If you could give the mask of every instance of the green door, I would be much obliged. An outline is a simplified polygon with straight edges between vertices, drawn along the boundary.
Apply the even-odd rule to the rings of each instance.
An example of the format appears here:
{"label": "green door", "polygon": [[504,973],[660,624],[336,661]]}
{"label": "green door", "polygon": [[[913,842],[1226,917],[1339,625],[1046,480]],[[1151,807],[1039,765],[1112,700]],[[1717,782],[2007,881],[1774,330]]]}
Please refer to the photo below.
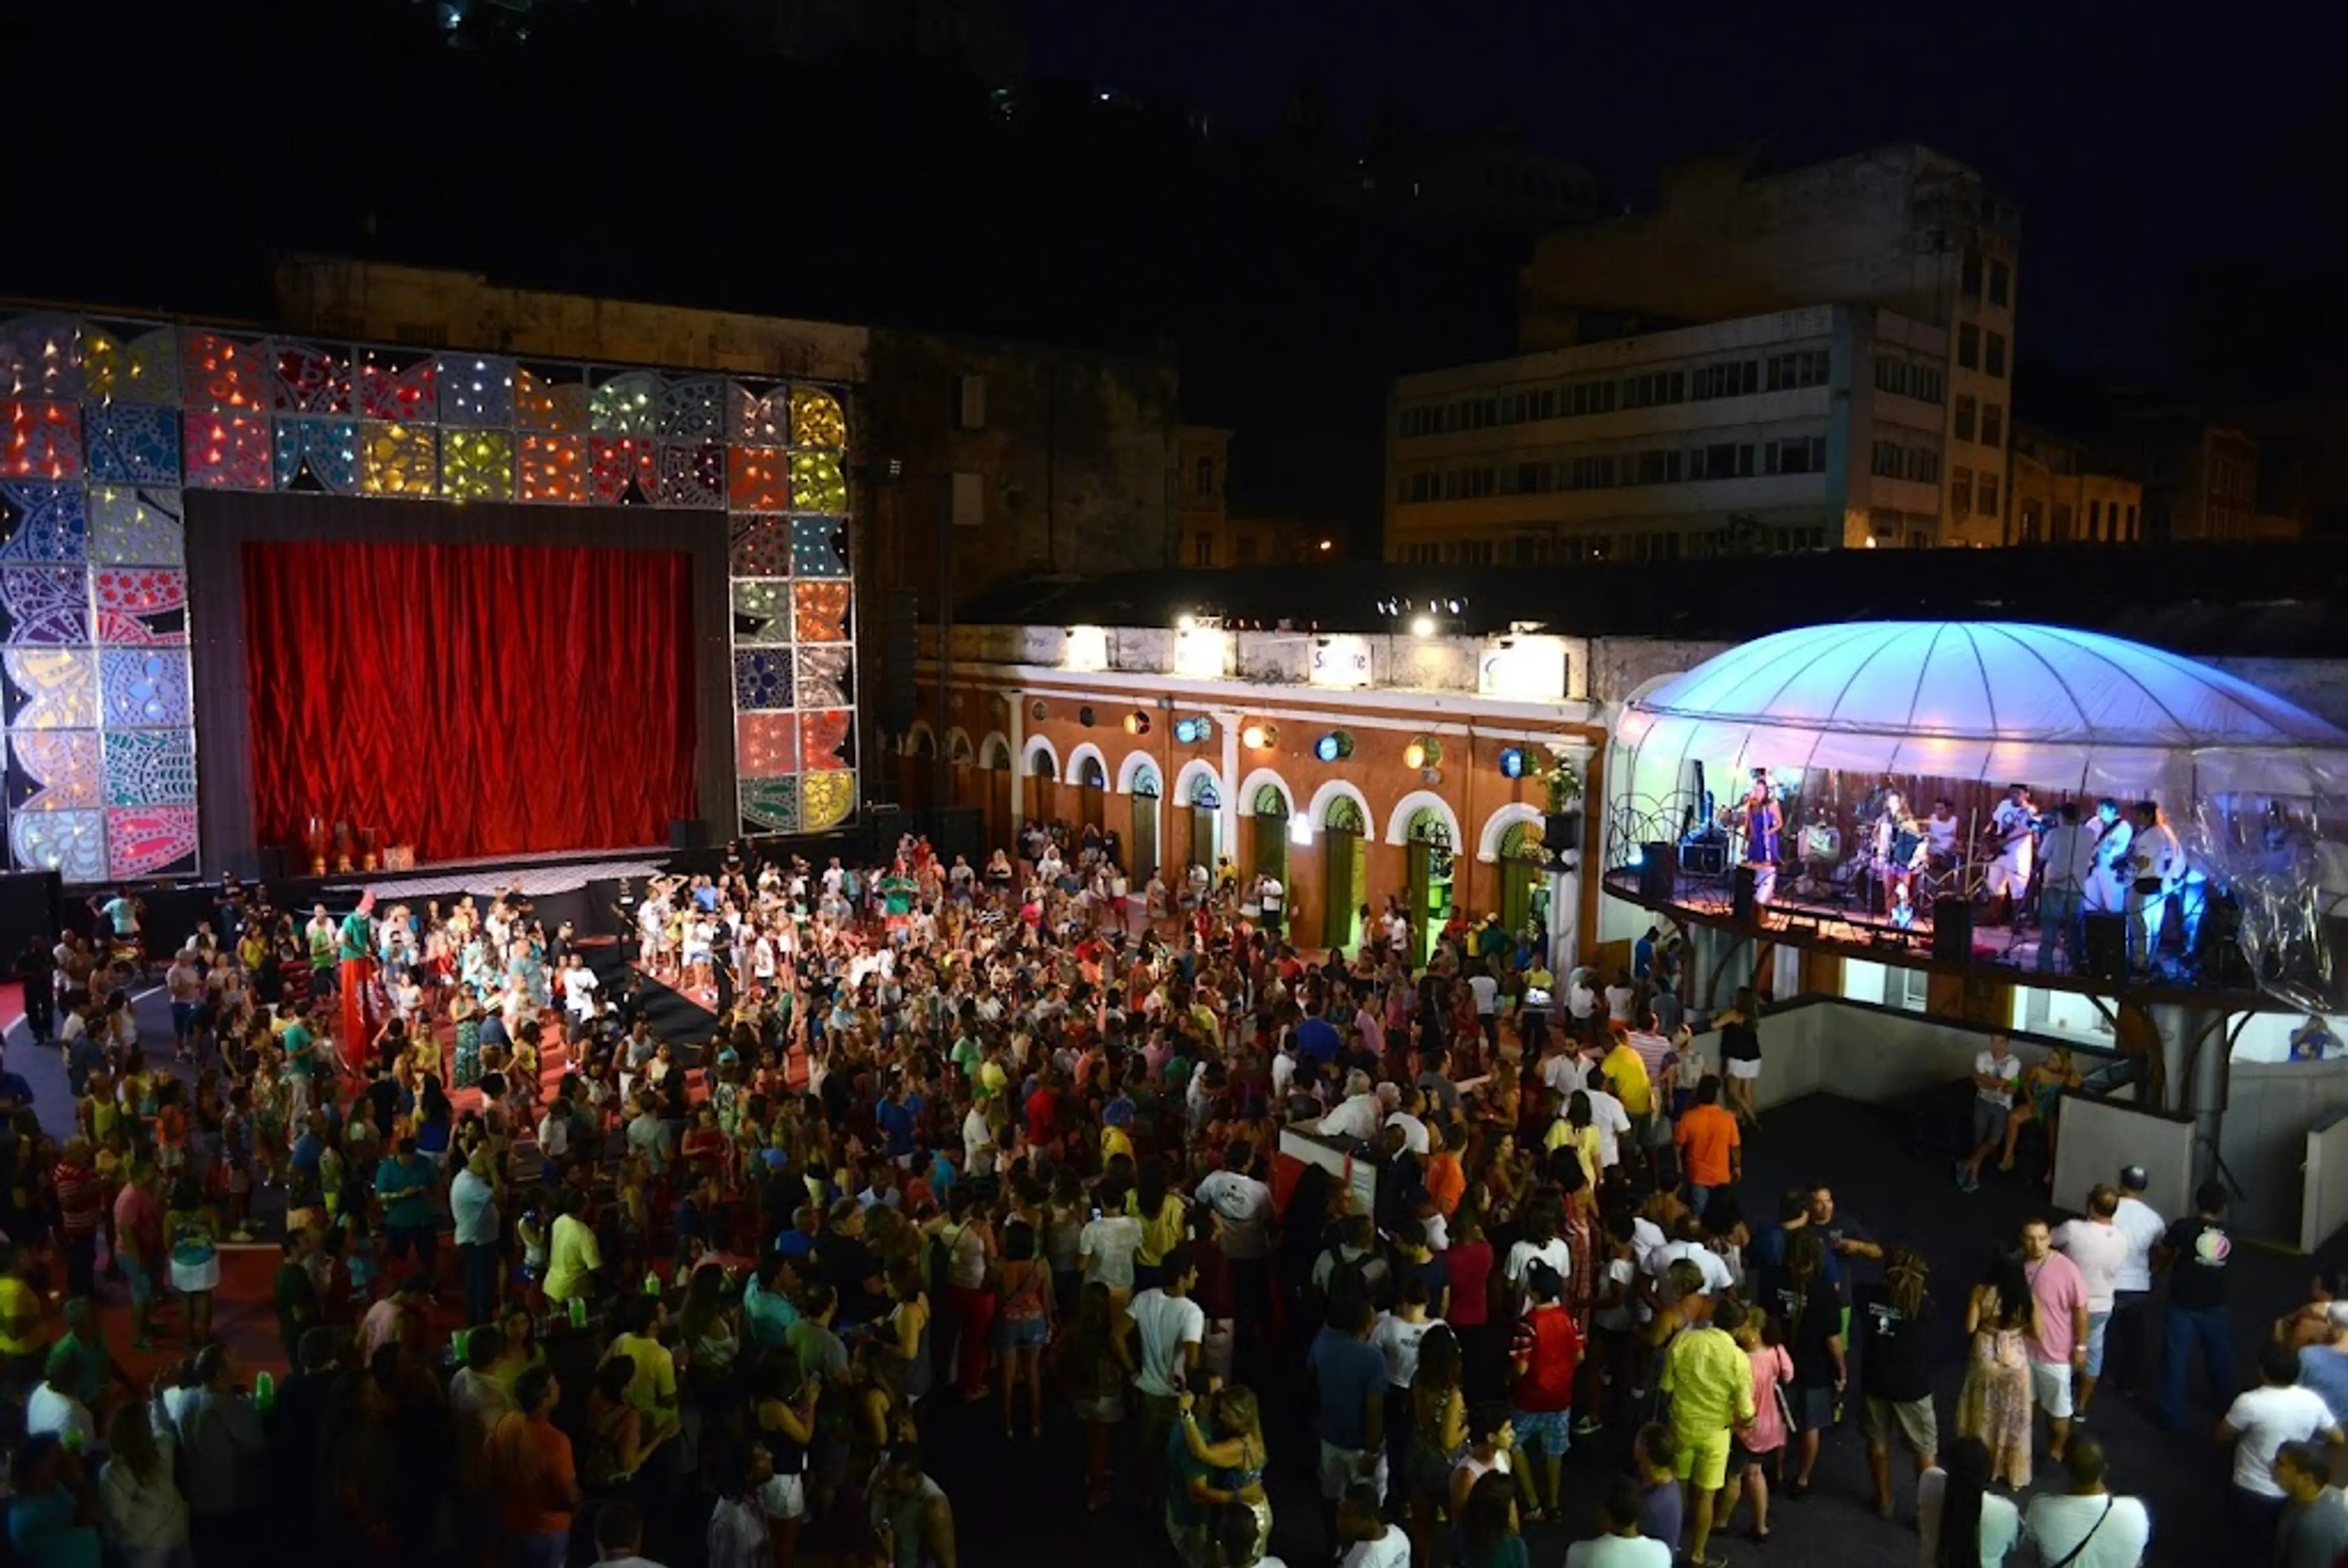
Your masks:
{"label": "green door", "polygon": [[1543,914],[1547,897],[1547,853],[1538,824],[1519,822],[1505,828],[1498,854],[1501,871],[1501,912],[1504,924],[1512,934],[1525,930],[1535,917]]}
{"label": "green door", "polygon": [[1415,814],[1408,825],[1409,909],[1413,926],[1413,968],[1424,968],[1434,948],[1436,934],[1450,917],[1453,888],[1452,846],[1447,825],[1431,810],[1423,808]]}
{"label": "green door", "polygon": [[1358,804],[1343,795],[1330,805],[1322,829],[1324,858],[1323,896],[1323,944],[1332,950],[1350,954],[1357,952],[1362,938],[1360,908],[1366,880],[1366,825]]}

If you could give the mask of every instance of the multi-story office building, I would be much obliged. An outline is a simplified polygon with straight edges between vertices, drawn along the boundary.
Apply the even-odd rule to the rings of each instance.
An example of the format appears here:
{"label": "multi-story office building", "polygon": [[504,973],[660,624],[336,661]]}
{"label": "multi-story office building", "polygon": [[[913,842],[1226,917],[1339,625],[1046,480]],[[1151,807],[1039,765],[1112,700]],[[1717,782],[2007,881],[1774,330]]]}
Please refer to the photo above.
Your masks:
{"label": "multi-story office building", "polygon": [[[1931,546],[1940,541],[1948,464],[1949,333],[1869,306],[1820,305],[1579,345],[1399,378],[1389,399],[1385,552],[1388,559],[1505,564],[1588,559],[1663,559],[1758,550]],[[1964,479],[1968,504],[1997,515],[2003,468]]]}
{"label": "multi-story office building", "polygon": [[[1887,313],[1941,335],[1940,494],[1927,543],[1994,546],[2003,537],[2013,370],[2020,212],[1963,163],[1924,147],[1903,144],[1777,173],[1758,172],[1748,159],[1697,160],[1664,172],[1653,210],[1566,229],[1543,238],[1521,276],[1520,346],[1529,351],[1565,347],[1633,330],[1740,321],[1828,303]],[[1896,542],[1914,543],[1911,527]]]}

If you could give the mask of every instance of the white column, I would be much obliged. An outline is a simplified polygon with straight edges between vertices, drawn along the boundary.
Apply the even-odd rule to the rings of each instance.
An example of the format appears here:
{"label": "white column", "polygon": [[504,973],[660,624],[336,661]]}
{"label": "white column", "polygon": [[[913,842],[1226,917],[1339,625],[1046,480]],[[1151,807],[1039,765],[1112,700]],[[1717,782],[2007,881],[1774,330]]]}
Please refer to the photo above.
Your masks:
{"label": "white column", "polygon": [[1014,858],[1017,856],[1017,834],[1025,815],[1027,798],[1024,781],[1027,772],[1024,748],[1026,698],[1023,692],[1014,692],[1010,699],[1006,732],[1009,742],[1014,776],[1012,820],[1007,828],[1014,836]]}
{"label": "white column", "polygon": [[1549,931],[1550,940],[1550,968],[1562,980],[1577,964],[1580,942],[1580,898],[1581,876],[1577,856],[1551,867],[1547,874],[1550,896]]}
{"label": "white column", "polygon": [[1239,815],[1241,715],[1234,712],[1217,712],[1213,716],[1221,744],[1220,768],[1222,784],[1219,835],[1221,852],[1238,862],[1236,827]]}

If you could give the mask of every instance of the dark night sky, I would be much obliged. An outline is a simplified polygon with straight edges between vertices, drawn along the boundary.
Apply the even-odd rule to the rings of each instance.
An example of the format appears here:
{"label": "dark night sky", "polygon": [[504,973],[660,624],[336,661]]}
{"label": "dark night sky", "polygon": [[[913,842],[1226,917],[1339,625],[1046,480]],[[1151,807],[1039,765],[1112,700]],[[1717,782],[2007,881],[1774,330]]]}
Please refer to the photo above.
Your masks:
{"label": "dark night sky", "polygon": [[1764,141],[1784,163],[1808,161],[1898,140],[1922,140],[1969,161],[2026,207],[2022,304],[2033,350],[2083,367],[2165,369],[2178,280],[2189,266],[2240,259],[2287,272],[2340,266],[2348,204],[2348,126],[2329,26],[2260,5],[2169,9],[1974,0],[1963,5],[1776,3],[1730,9],[1630,0],[1023,0],[1034,74],[1075,76],[1190,102],[1250,130],[1272,124],[1296,84],[1312,81],[1349,127],[1389,91],[1428,131],[1458,130],[1509,118],[1545,149],[1591,164],[1619,190],[1640,197],[1659,164],[1691,151]]}

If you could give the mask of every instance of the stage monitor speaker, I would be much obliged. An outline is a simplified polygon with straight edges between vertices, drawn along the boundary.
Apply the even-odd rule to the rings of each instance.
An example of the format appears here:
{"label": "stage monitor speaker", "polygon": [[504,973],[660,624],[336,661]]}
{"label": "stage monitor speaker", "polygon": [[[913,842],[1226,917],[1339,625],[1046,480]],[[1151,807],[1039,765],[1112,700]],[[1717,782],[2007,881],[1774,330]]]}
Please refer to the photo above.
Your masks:
{"label": "stage monitor speaker", "polygon": [[919,596],[915,589],[901,587],[890,589],[885,612],[885,635],[882,651],[883,677],[879,714],[880,729],[891,735],[909,733],[915,715],[918,651]]}
{"label": "stage monitor speaker", "polygon": [[1936,898],[1933,907],[1932,958],[1935,964],[1948,966],[1969,965],[1972,958],[1972,906],[1967,898],[1953,896]]}
{"label": "stage monitor speaker", "polygon": [[1692,876],[1712,877],[1725,876],[1728,869],[1727,845],[1724,838],[1707,837],[1684,841],[1678,846],[1678,867]]}
{"label": "stage monitor speaker", "polygon": [[[1734,870],[1732,888],[1732,917],[1739,923],[1751,923],[1757,917],[1758,907],[1763,899],[1761,886],[1762,868],[1749,864],[1739,864]],[[1774,875],[1770,879],[1774,886]]]}
{"label": "stage monitor speaker", "polygon": [[672,819],[669,828],[669,846],[673,849],[682,850],[703,849],[710,846],[711,838],[709,823],[705,819]]}
{"label": "stage monitor speaker", "polygon": [[1582,816],[1578,811],[1547,814],[1544,823],[1544,847],[1553,855],[1578,852],[1581,847]]}
{"label": "stage monitor speaker", "polygon": [[2083,968],[2085,975],[2116,984],[2127,976],[2126,914],[2111,911],[2095,911],[2083,916]]}
{"label": "stage monitor speaker", "polygon": [[1679,865],[1678,845],[1666,842],[1643,844],[1639,869],[1639,892],[1642,899],[1653,903],[1668,903],[1676,897]]}

